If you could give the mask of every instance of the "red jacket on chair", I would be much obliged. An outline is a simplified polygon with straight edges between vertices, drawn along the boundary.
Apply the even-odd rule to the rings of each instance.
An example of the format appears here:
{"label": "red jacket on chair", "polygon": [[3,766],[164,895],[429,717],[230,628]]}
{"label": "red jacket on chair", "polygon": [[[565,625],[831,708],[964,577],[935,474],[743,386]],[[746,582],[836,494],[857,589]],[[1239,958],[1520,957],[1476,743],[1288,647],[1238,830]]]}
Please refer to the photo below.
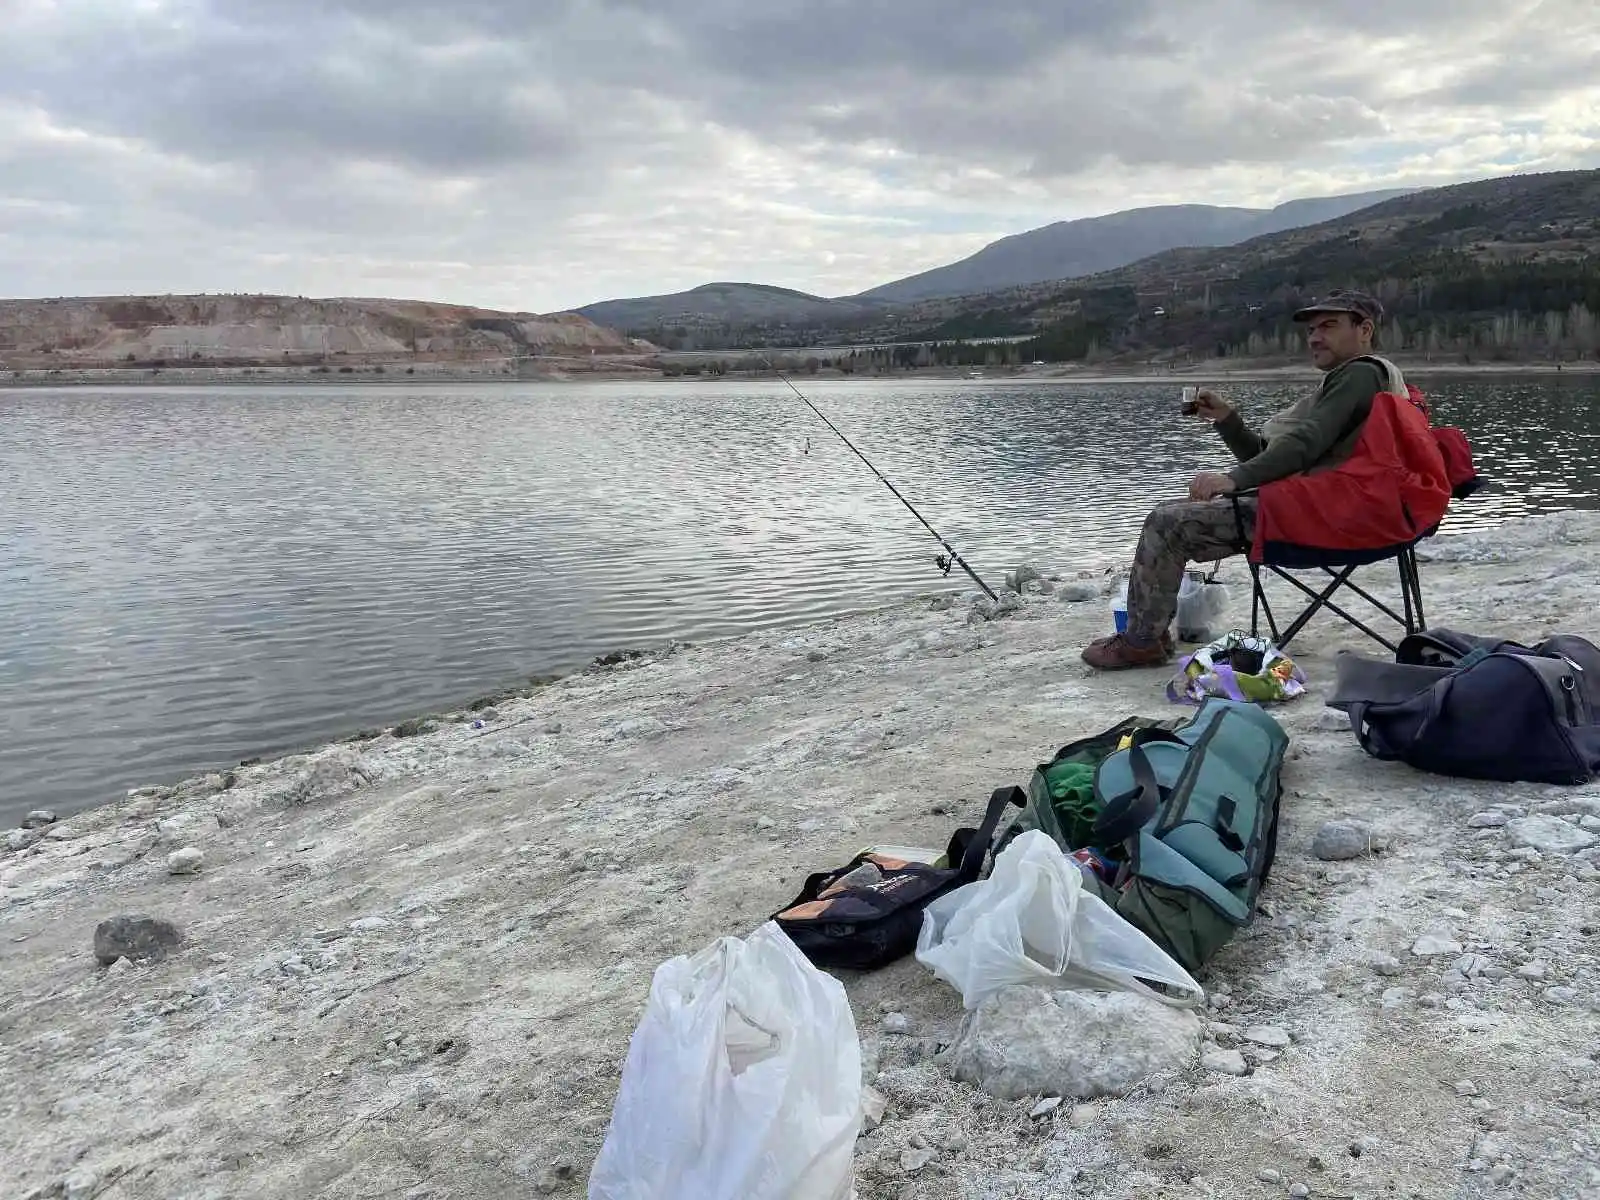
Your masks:
{"label": "red jacket on chair", "polygon": [[1430,426],[1423,393],[1402,381],[1398,371],[1380,359],[1396,389],[1377,393],[1351,456],[1339,466],[1312,473],[1296,475],[1261,486],[1250,560],[1262,563],[1275,546],[1339,552],[1379,551],[1405,545],[1432,531],[1441,522],[1452,495],[1452,481],[1436,433]]}

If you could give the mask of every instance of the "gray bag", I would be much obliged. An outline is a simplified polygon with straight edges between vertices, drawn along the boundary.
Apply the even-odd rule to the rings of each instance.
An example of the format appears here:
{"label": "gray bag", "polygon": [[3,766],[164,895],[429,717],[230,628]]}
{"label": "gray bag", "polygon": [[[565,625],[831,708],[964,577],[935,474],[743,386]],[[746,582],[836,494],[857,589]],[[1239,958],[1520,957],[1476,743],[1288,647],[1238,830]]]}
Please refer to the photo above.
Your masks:
{"label": "gray bag", "polygon": [[1581,637],[1557,635],[1533,647],[1438,629],[1403,638],[1393,664],[1344,653],[1337,659],[1337,682],[1328,706],[1347,712],[1361,746],[1376,758],[1401,761],[1431,773],[1476,779],[1567,784],[1588,783],[1600,772],[1600,649]]}

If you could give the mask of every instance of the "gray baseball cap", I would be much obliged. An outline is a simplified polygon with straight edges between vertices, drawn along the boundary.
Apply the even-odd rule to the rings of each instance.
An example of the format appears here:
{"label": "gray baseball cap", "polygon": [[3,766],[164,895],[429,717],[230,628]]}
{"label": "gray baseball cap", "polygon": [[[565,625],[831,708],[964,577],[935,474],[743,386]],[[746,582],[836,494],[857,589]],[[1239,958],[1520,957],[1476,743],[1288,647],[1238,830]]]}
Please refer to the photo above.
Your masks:
{"label": "gray baseball cap", "polygon": [[1333,313],[1349,313],[1363,319],[1372,321],[1375,325],[1381,321],[1384,307],[1374,298],[1360,291],[1336,289],[1320,300],[1295,312],[1292,319],[1297,322],[1307,322],[1317,315]]}

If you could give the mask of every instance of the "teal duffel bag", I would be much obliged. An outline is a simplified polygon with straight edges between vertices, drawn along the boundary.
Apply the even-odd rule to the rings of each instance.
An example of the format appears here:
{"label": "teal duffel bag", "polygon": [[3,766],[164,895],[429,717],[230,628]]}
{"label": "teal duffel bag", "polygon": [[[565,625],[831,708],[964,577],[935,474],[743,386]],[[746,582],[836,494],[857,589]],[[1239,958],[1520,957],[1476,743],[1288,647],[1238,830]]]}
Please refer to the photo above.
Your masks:
{"label": "teal duffel bag", "polygon": [[1204,702],[1190,720],[1171,730],[1152,728],[1135,730],[1132,745],[1103,759],[1095,774],[1095,790],[1101,810],[1093,826],[1093,845],[1119,851],[1123,860],[1112,895],[1108,888],[1104,898],[1193,974],[1253,916],[1258,895],[1275,855],[1281,792],[1280,772],[1289,737],[1272,717],[1250,704],[1212,697]]}

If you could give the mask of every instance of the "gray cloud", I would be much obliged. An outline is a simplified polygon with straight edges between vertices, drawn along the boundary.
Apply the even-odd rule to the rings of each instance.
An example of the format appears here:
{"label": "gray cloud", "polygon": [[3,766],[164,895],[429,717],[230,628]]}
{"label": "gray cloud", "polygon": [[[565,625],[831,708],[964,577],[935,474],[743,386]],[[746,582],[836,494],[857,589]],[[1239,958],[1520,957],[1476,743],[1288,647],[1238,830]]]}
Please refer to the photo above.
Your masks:
{"label": "gray cloud", "polygon": [[1600,23],[1589,0],[1423,0],[1362,10],[1266,0],[992,0],[789,0],[760,5],[723,0],[271,0],[0,0],[0,272],[15,292],[271,289],[323,294],[384,289],[532,309],[742,276],[838,294],[966,254],[991,237],[1061,218],[1156,201],[1259,202],[1394,183],[1439,182],[1507,168],[1597,165],[1592,63],[1600,53]]}

